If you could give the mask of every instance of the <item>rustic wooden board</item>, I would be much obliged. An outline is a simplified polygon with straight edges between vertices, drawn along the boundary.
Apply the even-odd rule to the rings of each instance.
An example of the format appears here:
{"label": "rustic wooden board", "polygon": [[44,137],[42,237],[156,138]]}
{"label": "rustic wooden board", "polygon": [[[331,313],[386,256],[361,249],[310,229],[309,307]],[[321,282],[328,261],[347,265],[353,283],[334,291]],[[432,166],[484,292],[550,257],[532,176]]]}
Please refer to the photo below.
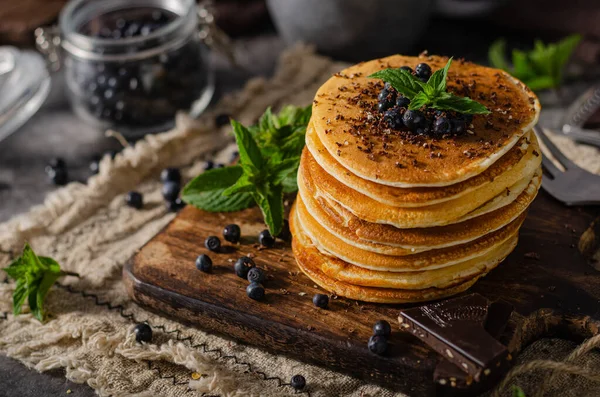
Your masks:
{"label": "rustic wooden board", "polygon": [[[369,353],[366,346],[373,324],[380,319],[386,319],[398,330],[397,316],[401,305],[384,305],[366,304],[339,298],[331,301],[329,310],[316,309],[312,304],[312,295],[321,291],[297,269],[289,245],[281,242],[273,249],[261,249],[255,244],[257,235],[264,227],[260,213],[256,208],[230,214],[212,214],[187,207],[160,233],[140,250],[123,271],[130,294],[135,301],[155,311],[192,325],[309,362],[340,370],[361,378],[381,383],[412,395],[428,395],[434,392],[433,371],[440,357],[410,334],[394,330],[389,353],[384,359]],[[576,248],[579,236],[597,215],[597,209],[567,208],[540,191],[523,227],[518,247],[503,264],[469,290],[480,293],[493,300],[501,297],[515,306],[510,326],[503,339],[515,353],[534,340],[546,335],[557,335],[577,340],[597,333],[599,328],[600,274],[587,264]],[[255,262],[268,273],[266,300],[256,303],[245,296],[247,282],[234,275],[233,263],[238,257],[250,253],[255,255]],[[220,235],[224,225],[234,222],[240,224],[244,238],[240,245],[224,244],[223,253],[210,253],[214,264],[214,274],[205,274],[195,269],[195,256],[207,252],[202,243],[208,235]]]}

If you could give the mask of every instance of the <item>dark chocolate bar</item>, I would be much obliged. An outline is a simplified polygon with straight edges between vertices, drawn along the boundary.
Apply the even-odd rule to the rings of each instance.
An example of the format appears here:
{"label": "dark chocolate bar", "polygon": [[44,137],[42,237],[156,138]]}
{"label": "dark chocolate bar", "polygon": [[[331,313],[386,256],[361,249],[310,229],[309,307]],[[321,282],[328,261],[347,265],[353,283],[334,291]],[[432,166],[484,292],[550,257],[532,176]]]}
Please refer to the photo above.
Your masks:
{"label": "dark chocolate bar", "polygon": [[[434,371],[434,382],[440,386],[439,395],[456,395],[451,389],[464,391],[468,389],[469,395],[477,395],[491,388],[501,377],[508,367],[508,365],[503,365],[485,378],[485,382],[478,382],[474,383],[473,377],[465,373],[458,367],[454,364],[446,359],[442,359]],[[504,330],[508,322],[513,309],[512,305],[500,300],[491,303],[488,307],[483,327],[492,337],[498,339]]]}
{"label": "dark chocolate bar", "polygon": [[[415,308],[404,310],[400,313],[399,320],[401,328],[412,333],[422,340],[465,373],[471,377],[473,381],[477,382],[490,375],[492,371],[511,358],[506,347],[499,342],[484,329],[488,313],[489,300],[478,294],[471,294],[462,297],[434,303]],[[491,325],[494,320],[490,314],[489,321]]]}

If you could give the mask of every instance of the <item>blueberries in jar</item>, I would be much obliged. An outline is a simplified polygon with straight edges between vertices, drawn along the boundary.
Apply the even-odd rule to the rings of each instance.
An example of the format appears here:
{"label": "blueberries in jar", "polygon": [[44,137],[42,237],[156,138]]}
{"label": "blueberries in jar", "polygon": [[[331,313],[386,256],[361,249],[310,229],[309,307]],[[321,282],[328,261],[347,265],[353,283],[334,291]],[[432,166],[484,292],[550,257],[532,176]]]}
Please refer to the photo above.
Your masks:
{"label": "blueberries in jar", "polygon": [[416,77],[425,82],[428,80],[432,73],[432,69],[431,68],[428,64],[424,63],[419,63],[415,68],[415,73]]}
{"label": "blueberries in jar", "polygon": [[417,110],[407,110],[403,116],[403,123],[409,130],[414,131],[423,126],[425,119],[423,113]]}

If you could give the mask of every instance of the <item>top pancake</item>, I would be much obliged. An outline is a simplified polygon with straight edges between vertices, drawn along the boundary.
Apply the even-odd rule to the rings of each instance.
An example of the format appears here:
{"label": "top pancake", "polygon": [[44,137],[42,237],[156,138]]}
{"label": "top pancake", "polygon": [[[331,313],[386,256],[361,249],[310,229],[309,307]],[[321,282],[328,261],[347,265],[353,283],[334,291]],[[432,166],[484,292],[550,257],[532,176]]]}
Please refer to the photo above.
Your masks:
{"label": "top pancake", "polygon": [[413,68],[421,62],[427,62],[435,72],[446,64],[447,58],[432,56],[407,57],[396,55],[355,65],[331,77],[317,92],[313,105],[312,124],[322,144],[345,168],[362,178],[381,184],[398,187],[428,187],[452,185],[480,174],[511,149],[521,137],[535,125],[539,116],[540,106],[536,96],[526,86],[503,71],[485,67],[459,60],[453,61],[448,74],[448,90],[459,96],[467,96],[482,103],[492,112],[488,115],[475,115],[470,130],[473,134],[438,139],[389,129],[376,110],[377,96],[383,85],[382,80],[366,78],[372,73],[387,68],[396,68],[407,65]]}

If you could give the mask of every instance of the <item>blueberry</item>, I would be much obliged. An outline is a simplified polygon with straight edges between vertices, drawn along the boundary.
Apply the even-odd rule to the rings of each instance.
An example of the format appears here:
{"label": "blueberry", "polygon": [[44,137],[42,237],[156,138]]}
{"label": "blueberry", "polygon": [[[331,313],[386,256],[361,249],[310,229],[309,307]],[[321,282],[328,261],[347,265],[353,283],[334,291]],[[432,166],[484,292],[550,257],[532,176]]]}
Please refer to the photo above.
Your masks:
{"label": "blueberry", "polygon": [[223,236],[226,241],[233,243],[237,243],[240,241],[241,235],[241,231],[240,227],[236,224],[229,224],[224,228],[223,232]]}
{"label": "blueberry", "polygon": [[315,294],[312,299],[313,303],[315,306],[320,308],[325,309],[328,307],[329,302],[329,298],[327,295],[323,294]]}
{"label": "blueberry", "polygon": [[164,183],[162,190],[162,194],[165,200],[166,200],[170,202],[174,201],[178,198],[180,190],[180,184],[175,182],[169,182],[171,181]]}
{"label": "blueberry", "polygon": [[275,239],[272,236],[269,231],[265,229],[259,234],[258,239],[259,244],[267,248],[269,248],[273,247],[275,243]]}
{"label": "blueberry", "polygon": [[384,320],[380,320],[375,323],[375,324],[373,328],[373,334],[376,335],[387,337],[389,337],[391,333],[391,327],[389,323]]}
{"label": "blueberry", "polygon": [[434,122],[433,127],[433,132],[438,135],[442,135],[447,134],[451,132],[452,128],[451,122],[447,118],[442,116],[443,117],[437,117]]}
{"label": "blueberry", "polygon": [[212,262],[211,258],[207,255],[203,254],[198,256],[195,263],[197,269],[203,272],[210,272],[212,268]]}
{"label": "blueberry", "polygon": [[231,158],[230,162],[232,163],[236,161],[236,159],[237,161],[239,157],[239,153],[238,151],[234,151],[233,153],[232,151]]}
{"label": "blueberry", "polygon": [[282,229],[281,231],[276,237],[282,240],[286,241],[290,241],[292,236],[291,233],[288,220],[284,219]]}
{"label": "blueberry", "polygon": [[143,207],[143,196],[140,192],[132,191],[126,194],[125,201],[127,205],[133,208],[140,209]]}
{"label": "blueberry", "polygon": [[49,167],[58,169],[59,168],[66,168],[66,164],[65,160],[59,157],[51,159],[48,165]]}
{"label": "blueberry", "polygon": [[176,200],[170,201],[167,202],[167,210],[170,212],[177,212],[184,208],[186,204],[181,198],[177,198]]}
{"label": "blueberry", "polygon": [[251,258],[244,256],[245,257],[241,257],[235,262],[234,267],[235,272],[238,277],[246,279],[248,276],[249,270],[253,268],[256,266],[254,262]]}
{"label": "blueberry", "polygon": [[152,339],[152,335],[153,333],[151,328],[148,324],[144,323],[140,323],[135,326],[134,331],[137,343],[138,342],[144,342],[149,343]]}
{"label": "blueberry", "polygon": [[254,300],[255,300],[259,301],[263,299],[265,295],[265,290],[263,286],[259,283],[255,282],[251,282],[247,287],[246,290],[247,296]]}
{"label": "blueberry", "polygon": [[431,75],[432,74],[432,70],[430,66],[428,64],[424,63],[419,63],[415,68],[415,75],[422,80],[427,81]]}
{"label": "blueberry", "polygon": [[182,183],[181,182],[181,174],[179,169],[177,168],[167,168],[162,170],[160,178],[163,183],[170,182],[174,182],[178,184]]}
{"label": "blueberry", "polygon": [[211,251],[215,252],[219,250],[221,246],[221,242],[219,238],[216,236],[210,236],[206,238],[205,243],[205,247]]}
{"label": "blueberry", "polygon": [[403,116],[403,123],[409,130],[414,131],[418,128],[423,126],[425,118],[422,112],[415,110],[407,110]]}
{"label": "blueberry", "polygon": [[400,94],[398,94],[396,101],[396,106],[401,107],[408,108],[408,107],[410,104],[410,99],[409,99],[404,96]]}
{"label": "blueberry", "polygon": [[214,168],[224,168],[225,166],[226,165],[222,163],[218,163],[214,165]]}
{"label": "blueberry", "polygon": [[388,110],[384,113],[384,120],[390,128],[395,129],[399,129],[403,127],[403,117],[399,107],[395,107]]}
{"label": "blueberry", "polygon": [[264,273],[265,272],[260,269],[255,267],[248,270],[247,279],[250,282],[262,283],[265,281],[266,277]]}
{"label": "blueberry", "polygon": [[392,89],[388,89],[384,88],[378,96],[378,107],[377,107],[379,112],[384,112],[390,108],[393,107],[396,100],[396,95],[397,97],[396,91]]}
{"label": "blueberry", "polygon": [[456,118],[451,121],[451,124],[452,132],[459,135],[464,133],[467,129],[465,120],[462,118]]}
{"label": "blueberry", "polygon": [[209,160],[208,162],[207,160],[204,170],[206,171],[214,168],[214,162]]}
{"label": "blueberry", "polygon": [[290,385],[295,389],[298,390],[302,390],[306,385],[306,379],[301,375],[294,375],[291,379]]}
{"label": "blueberry", "polygon": [[461,116],[464,120],[467,126],[468,126],[472,123],[473,119],[473,115],[469,114],[460,114],[460,118]]}
{"label": "blueberry", "polygon": [[215,117],[215,124],[217,128],[219,128],[223,126],[231,124],[230,123],[230,115],[226,114],[220,114]]}
{"label": "blueberry", "polygon": [[412,68],[408,66],[403,66],[399,68],[402,70],[408,71],[407,72],[412,74],[413,72]]}
{"label": "blueberry", "polygon": [[379,335],[375,335],[371,336],[368,342],[368,349],[373,353],[378,355],[382,355],[386,352],[388,345],[387,339],[385,336]]}
{"label": "blueberry", "polygon": [[46,171],[50,179],[54,184],[59,186],[66,185],[68,182],[68,172],[66,168],[59,168],[47,167]]}

